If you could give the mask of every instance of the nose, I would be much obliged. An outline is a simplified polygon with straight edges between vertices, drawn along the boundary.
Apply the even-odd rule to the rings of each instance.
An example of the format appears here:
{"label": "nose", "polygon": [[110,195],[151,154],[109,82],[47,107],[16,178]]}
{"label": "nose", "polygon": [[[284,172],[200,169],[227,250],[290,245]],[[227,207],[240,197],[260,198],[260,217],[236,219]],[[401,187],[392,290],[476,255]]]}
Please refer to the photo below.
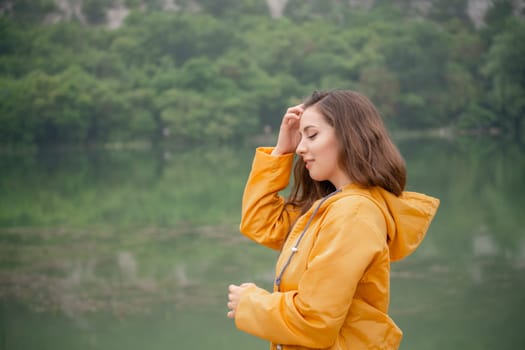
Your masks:
{"label": "nose", "polygon": [[295,151],[296,151],[296,154],[301,156],[306,153],[306,148],[303,141],[304,141],[304,137],[303,139],[302,137],[298,144]]}

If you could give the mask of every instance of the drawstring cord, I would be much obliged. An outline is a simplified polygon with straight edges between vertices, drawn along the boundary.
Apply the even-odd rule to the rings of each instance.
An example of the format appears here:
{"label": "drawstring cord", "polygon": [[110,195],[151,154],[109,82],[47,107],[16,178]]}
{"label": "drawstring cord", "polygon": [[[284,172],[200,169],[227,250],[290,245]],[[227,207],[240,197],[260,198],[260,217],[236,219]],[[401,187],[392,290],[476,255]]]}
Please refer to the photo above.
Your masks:
{"label": "drawstring cord", "polygon": [[302,232],[291,249],[291,253],[276,279],[275,278],[275,283],[277,287],[277,291],[280,292],[280,289],[282,277],[285,271],[289,265],[293,257],[298,251],[298,247],[302,239],[310,225],[313,219],[317,213],[323,203],[328,199],[339,192],[341,192],[341,189],[337,189],[337,190],[323,197],[311,215]]}
{"label": "drawstring cord", "polygon": [[[339,192],[341,192],[341,189],[337,189],[337,190],[333,192],[322,198],[322,199],[317,206],[311,215],[302,232],[291,249],[291,253],[276,279],[275,278],[275,283],[277,287],[277,291],[280,292],[281,283],[282,277],[285,271],[289,265],[293,257],[298,251],[298,247],[301,241],[312,221],[315,216],[323,203],[328,199]],[[277,350],[282,350],[282,344],[277,344],[276,346]]]}

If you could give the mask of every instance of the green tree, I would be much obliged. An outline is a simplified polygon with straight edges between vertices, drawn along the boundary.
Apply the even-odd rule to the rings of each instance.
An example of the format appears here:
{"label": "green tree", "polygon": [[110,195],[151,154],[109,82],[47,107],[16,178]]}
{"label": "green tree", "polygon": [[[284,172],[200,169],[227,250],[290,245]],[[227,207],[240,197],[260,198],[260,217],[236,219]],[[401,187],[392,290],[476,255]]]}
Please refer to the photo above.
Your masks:
{"label": "green tree", "polygon": [[101,0],[82,0],[82,8],[83,12],[87,19],[89,23],[94,24],[101,24],[106,22],[106,14],[108,9],[113,5],[113,1]]}
{"label": "green tree", "polygon": [[[23,1],[0,18],[0,102],[1,142],[54,143],[104,142],[110,140],[150,139],[154,141],[179,139],[196,140],[227,140],[251,135],[267,127],[278,128],[283,111],[315,89],[348,88],[364,91],[397,128],[428,128],[450,126],[469,129],[522,130],[523,101],[522,42],[523,21],[512,17],[512,7],[508,1],[499,0],[489,12],[485,29],[477,30],[461,18],[465,2],[456,0],[441,2],[436,20],[412,17],[408,0],[377,1],[370,10],[355,8],[344,2],[292,1],[286,10],[286,16],[275,20],[268,17],[264,2],[253,0],[238,1],[177,1],[178,11],[162,11],[163,2],[126,1],[134,10],[119,29],[112,30],[99,26],[86,26],[74,21],[51,24],[21,20],[17,17],[29,3]],[[104,9],[115,2],[84,1],[85,11],[89,6],[101,18]],[[45,4],[43,0],[35,2],[37,8]]]}
{"label": "green tree", "polygon": [[465,23],[471,23],[467,12],[468,2],[467,0],[441,0],[437,1],[433,1],[431,4],[430,10],[427,17],[440,22],[445,22],[449,21],[453,19],[458,19]]}
{"label": "green tree", "polygon": [[395,73],[399,81],[401,92],[399,97],[398,124],[404,127],[411,128],[433,127],[450,123],[453,116],[446,114],[444,108],[447,97],[445,74],[449,54],[446,35],[438,25],[427,22],[411,22],[386,37],[382,42],[383,49],[388,70]]}
{"label": "green tree", "polygon": [[126,45],[130,54],[127,58],[136,61],[135,55],[144,59],[138,63],[156,63],[156,59],[165,56],[171,56],[176,64],[182,64],[190,58],[204,56],[215,59],[222,54],[235,42],[237,33],[225,23],[211,16],[205,15],[191,15],[182,13],[160,12],[145,15],[141,12],[136,12],[126,18],[124,27],[120,29],[123,35],[131,38]]}
{"label": "green tree", "polygon": [[523,57],[525,57],[525,22],[518,19],[511,19],[507,24],[504,31],[496,37],[487,57],[487,61],[483,68],[483,72],[489,80],[491,84],[489,93],[489,97],[493,107],[493,111],[499,116],[495,124],[504,129],[513,132],[517,139],[523,139],[524,132],[525,106],[525,66],[523,63]]}
{"label": "green tree", "polygon": [[243,1],[235,0],[198,0],[197,2],[201,10],[216,17],[233,17],[255,15],[268,15],[268,9],[264,1],[256,0],[241,0]]}
{"label": "green tree", "polygon": [[9,15],[19,20],[32,23],[39,22],[43,21],[47,14],[51,12],[56,9],[56,3],[52,0],[18,0],[14,1],[4,0],[0,0],[0,8],[5,8],[8,15]]}

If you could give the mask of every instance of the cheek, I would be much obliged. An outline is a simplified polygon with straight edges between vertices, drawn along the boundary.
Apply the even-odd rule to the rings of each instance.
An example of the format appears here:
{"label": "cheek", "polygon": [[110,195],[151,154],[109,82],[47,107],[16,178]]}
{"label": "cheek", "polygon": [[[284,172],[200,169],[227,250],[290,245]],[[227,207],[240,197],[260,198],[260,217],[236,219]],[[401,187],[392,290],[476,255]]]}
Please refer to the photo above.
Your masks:
{"label": "cheek", "polygon": [[325,146],[326,154],[327,158],[331,159],[333,161],[337,161],[339,160],[340,150],[340,146],[337,140],[331,139],[327,142]]}
{"label": "cheek", "polygon": [[327,160],[329,161],[329,164],[326,164],[333,168],[341,169],[341,155],[340,146],[337,142],[333,142],[330,147],[330,152],[325,155]]}

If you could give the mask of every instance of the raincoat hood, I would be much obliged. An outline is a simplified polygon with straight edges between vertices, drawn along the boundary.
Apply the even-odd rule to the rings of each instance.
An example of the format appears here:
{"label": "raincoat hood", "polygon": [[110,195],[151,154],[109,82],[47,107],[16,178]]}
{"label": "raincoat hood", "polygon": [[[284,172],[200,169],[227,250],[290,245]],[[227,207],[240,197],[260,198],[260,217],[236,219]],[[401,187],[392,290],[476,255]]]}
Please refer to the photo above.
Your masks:
{"label": "raincoat hood", "polygon": [[[381,188],[374,188],[368,191],[363,191],[363,195],[368,192],[383,214],[387,227],[388,244],[390,252],[390,260],[395,261],[400,260],[411,254],[420,245],[423,240],[431,222],[436,213],[440,203],[439,199],[420,193],[405,191],[398,197],[391,193]],[[351,185],[357,191],[356,187]]]}

